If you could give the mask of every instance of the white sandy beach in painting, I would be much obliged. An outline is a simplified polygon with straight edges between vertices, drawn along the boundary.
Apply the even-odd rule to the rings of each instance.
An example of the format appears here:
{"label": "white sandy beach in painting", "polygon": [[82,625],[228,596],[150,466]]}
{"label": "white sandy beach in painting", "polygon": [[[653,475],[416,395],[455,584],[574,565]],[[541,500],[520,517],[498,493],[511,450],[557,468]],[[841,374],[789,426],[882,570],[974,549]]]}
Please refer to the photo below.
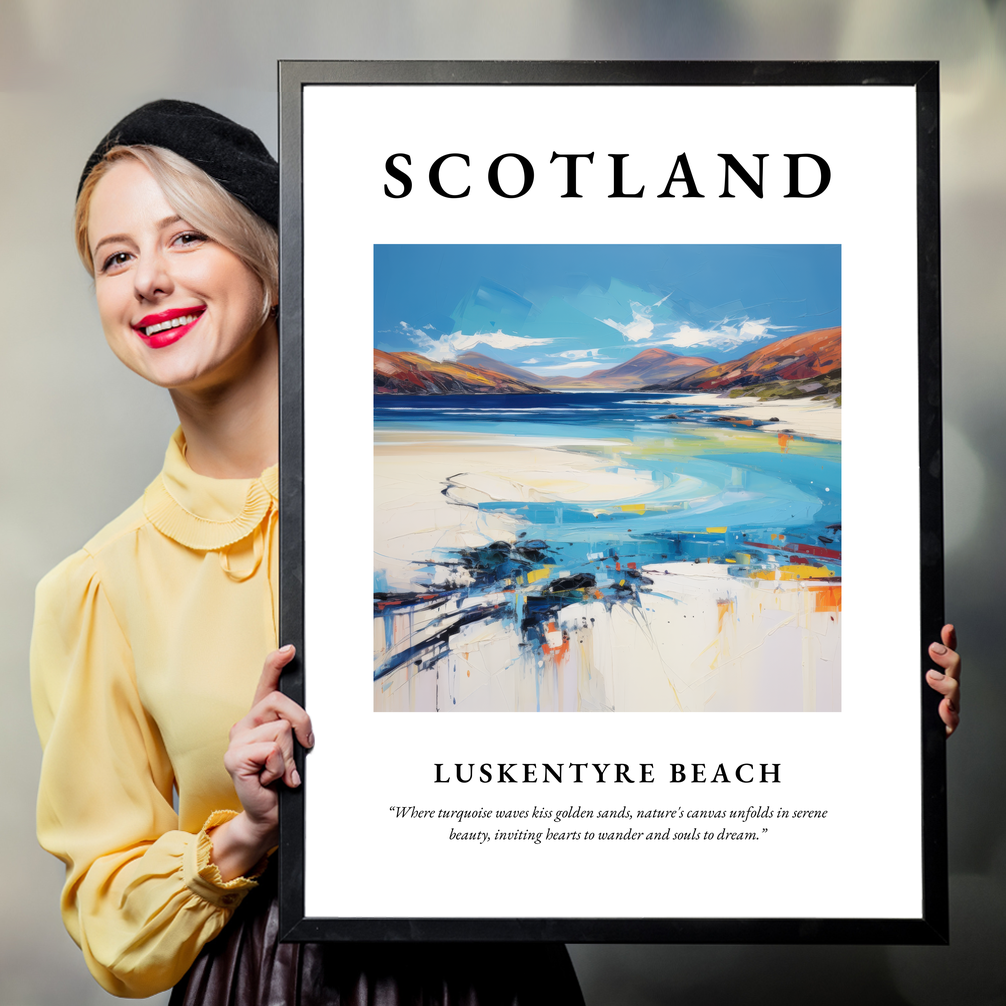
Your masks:
{"label": "white sandy beach in painting", "polygon": [[[840,708],[840,586],[813,567],[791,567],[798,572],[736,576],[723,563],[669,562],[648,564],[637,572],[653,582],[632,602],[613,602],[588,589],[570,599],[546,626],[545,645],[538,651],[525,644],[517,618],[464,620],[466,606],[519,605],[539,570],[509,582],[498,594],[462,599],[461,593],[443,606],[375,617],[375,664],[383,663],[457,619],[457,629],[436,661],[422,666],[406,661],[374,681],[374,709],[384,711],[596,711],[836,710]],[[375,437],[375,562],[390,592],[416,591],[416,561],[496,542],[517,543],[524,522],[510,513],[478,507],[493,501],[566,502],[597,511],[628,510],[657,491],[656,475],[618,460],[628,442],[559,440],[502,435],[381,429]],[[841,411],[831,403],[777,402],[754,405],[779,417],[780,432],[839,439]],[[426,581],[439,587],[465,587],[465,570],[446,562]],[[570,575],[553,566],[548,576]],[[754,408],[742,399],[738,410]]]}
{"label": "white sandy beach in painting", "polygon": [[777,418],[777,422],[769,422],[760,428],[770,432],[790,432],[800,436],[807,436],[830,440],[841,440],[841,408],[831,400],[816,401],[812,398],[785,400],[778,399],[763,401],[755,397],[740,396],[731,398],[728,394],[707,392],[689,394],[687,398],[651,399],[650,404],[654,405],[686,407],[715,406],[721,415],[739,418],[766,421]]}
{"label": "white sandy beach in painting", "polygon": [[[568,440],[545,447],[542,439],[458,433],[440,434],[383,431],[375,435],[375,548],[377,559],[392,590],[415,590],[413,557],[483,545],[496,540],[515,541],[523,523],[504,513],[480,511],[477,504],[505,500],[532,502],[560,500],[606,507],[650,493],[655,486],[651,479],[631,467],[611,468],[620,443],[611,441],[611,454],[600,456],[576,452],[576,446],[595,449],[600,442]],[[440,581],[458,573],[445,567],[436,571]]]}

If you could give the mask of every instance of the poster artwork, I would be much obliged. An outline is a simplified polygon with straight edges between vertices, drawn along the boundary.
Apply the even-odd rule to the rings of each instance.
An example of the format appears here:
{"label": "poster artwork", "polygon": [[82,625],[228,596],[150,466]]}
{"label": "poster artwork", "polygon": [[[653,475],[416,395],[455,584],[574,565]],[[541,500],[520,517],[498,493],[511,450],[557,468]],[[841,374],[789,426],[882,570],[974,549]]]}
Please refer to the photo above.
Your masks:
{"label": "poster artwork", "polygon": [[[282,67],[283,260],[284,574],[280,622],[299,652],[284,689],[309,710],[320,743],[300,763],[304,787],[284,800],[284,930],[296,939],[897,943],[945,941],[947,931],[943,729],[926,677],[926,648],[941,626],[937,73],[931,64],[295,64]],[[878,550],[878,532],[897,540],[897,556]],[[355,868],[332,871],[332,854]]]}
{"label": "poster artwork", "polygon": [[747,245],[378,244],[374,249],[374,711],[837,711],[841,709],[842,528],[841,479],[841,248],[837,245]]}

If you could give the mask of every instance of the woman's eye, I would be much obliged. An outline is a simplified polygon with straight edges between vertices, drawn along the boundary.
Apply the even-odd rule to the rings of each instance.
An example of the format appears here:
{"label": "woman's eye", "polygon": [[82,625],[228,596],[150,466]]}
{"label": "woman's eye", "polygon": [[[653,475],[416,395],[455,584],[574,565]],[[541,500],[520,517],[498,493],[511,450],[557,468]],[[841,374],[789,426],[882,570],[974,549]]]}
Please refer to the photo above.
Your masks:
{"label": "woman's eye", "polygon": [[126,252],[119,252],[111,255],[105,260],[102,266],[102,272],[106,272],[113,271],[130,260],[130,254]]}
{"label": "woman's eye", "polygon": [[182,233],[175,238],[174,242],[177,246],[188,247],[205,242],[207,240],[206,236],[198,232],[191,231]]}

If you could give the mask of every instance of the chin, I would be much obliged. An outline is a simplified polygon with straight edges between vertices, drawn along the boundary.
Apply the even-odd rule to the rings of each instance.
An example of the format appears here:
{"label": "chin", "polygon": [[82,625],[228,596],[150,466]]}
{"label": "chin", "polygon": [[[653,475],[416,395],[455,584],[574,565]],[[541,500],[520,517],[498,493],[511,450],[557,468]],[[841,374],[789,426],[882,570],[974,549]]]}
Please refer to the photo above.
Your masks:
{"label": "chin", "polygon": [[164,360],[134,359],[125,362],[129,369],[147,381],[166,390],[179,389],[206,382],[206,378],[217,368],[193,360],[179,359]]}
{"label": "chin", "polygon": [[191,372],[164,374],[159,374],[148,377],[151,383],[168,390],[181,390],[204,383],[199,380],[204,376],[200,371]]}
{"label": "chin", "polygon": [[258,328],[239,339],[206,338],[212,333],[201,333],[202,338],[193,338],[194,333],[171,345],[156,349],[123,341],[109,339],[109,343],[118,358],[133,372],[156,386],[169,390],[203,392],[240,379],[254,357],[246,352],[254,340],[256,332],[265,331]]}

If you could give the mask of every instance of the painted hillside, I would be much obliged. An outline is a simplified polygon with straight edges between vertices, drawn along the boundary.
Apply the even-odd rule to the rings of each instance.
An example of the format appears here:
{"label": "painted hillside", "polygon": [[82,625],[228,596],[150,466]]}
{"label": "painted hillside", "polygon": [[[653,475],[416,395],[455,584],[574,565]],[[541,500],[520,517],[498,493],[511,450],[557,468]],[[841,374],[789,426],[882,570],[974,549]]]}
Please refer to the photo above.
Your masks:
{"label": "painted hillside", "polygon": [[436,395],[459,394],[530,394],[549,393],[544,389],[499,373],[455,362],[436,362],[414,352],[390,353],[374,349],[374,394]]}
{"label": "painted hillside", "polygon": [[[673,381],[651,382],[638,389],[649,391],[715,391],[769,385],[784,386],[802,382],[834,385],[840,380],[841,360],[841,327],[818,330],[782,339],[757,349],[740,359],[713,365]],[[826,377],[830,379],[826,382],[819,380]]]}
{"label": "painted hillside", "polygon": [[458,363],[500,373],[521,381],[560,391],[567,390],[628,390],[646,382],[665,382],[682,378],[711,366],[714,362],[708,358],[679,356],[659,348],[652,348],[643,351],[623,363],[607,369],[598,369],[582,377],[556,376],[539,376],[525,370],[502,363],[480,353],[468,352],[459,356]]}

